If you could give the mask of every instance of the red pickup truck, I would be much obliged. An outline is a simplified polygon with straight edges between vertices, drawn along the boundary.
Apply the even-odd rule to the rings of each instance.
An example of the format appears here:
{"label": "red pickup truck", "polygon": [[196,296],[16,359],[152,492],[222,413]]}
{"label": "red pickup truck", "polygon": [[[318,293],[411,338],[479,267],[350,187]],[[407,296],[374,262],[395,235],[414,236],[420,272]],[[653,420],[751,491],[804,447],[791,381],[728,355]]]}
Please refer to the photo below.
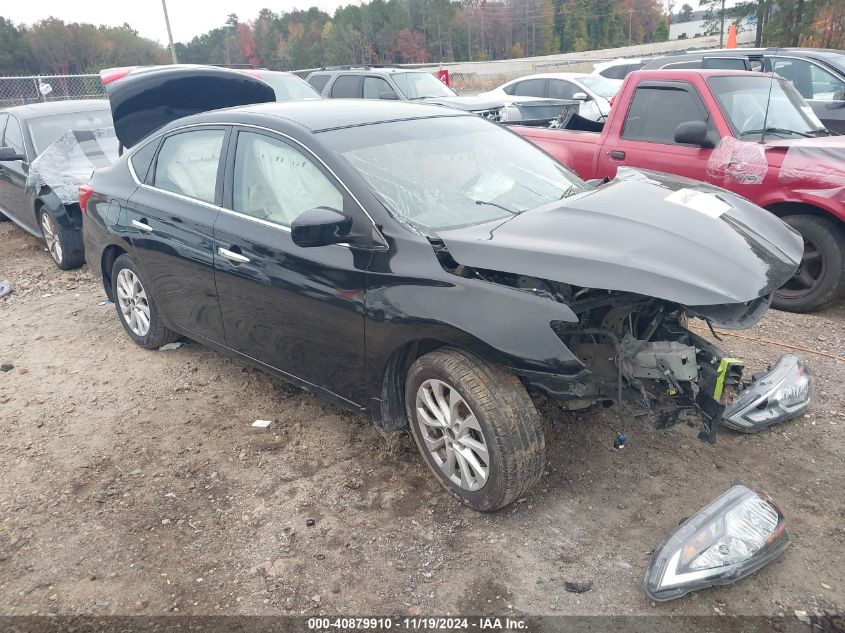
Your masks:
{"label": "red pickup truck", "polygon": [[780,217],[805,237],[804,261],[792,279],[775,293],[773,306],[798,313],[817,309],[837,297],[845,288],[845,138],[827,130],[789,81],[781,77],[746,71],[714,70],[660,70],[629,73],[604,124],[574,117],[556,129],[517,127],[513,130],[535,143],[587,180],[613,178],[620,166],[660,171],[714,184],[739,194]]}

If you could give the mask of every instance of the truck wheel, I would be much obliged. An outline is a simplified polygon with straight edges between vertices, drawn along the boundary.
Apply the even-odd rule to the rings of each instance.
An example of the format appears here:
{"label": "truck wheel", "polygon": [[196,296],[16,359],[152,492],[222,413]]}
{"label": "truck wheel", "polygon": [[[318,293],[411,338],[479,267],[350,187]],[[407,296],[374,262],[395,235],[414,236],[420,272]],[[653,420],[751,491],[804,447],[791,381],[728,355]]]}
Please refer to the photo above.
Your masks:
{"label": "truck wheel", "polygon": [[39,216],[39,223],[50,255],[59,269],[64,270],[70,270],[78,268],[84,264],[84,246],[81,233],[78,229],[66,227],[58,223],[50,210],[42,206]]}
{"label": "truck wheel", "polygon": [[783,217],[784,221],[801,234],[804,239],[804,254],[799,268],[794,276],[775,293],[772,306],[777,309],[794,312],[808,312],[821,308],[839,295],[845,288],[845,232],[830,218],[812,215],[794,215]]}
{"label": "truck wheel", "polygon": [[147,349],[155,349],[165,344],[178,340],[180,336],[166,327],[162,321],[156,304],[145,279],[133,260],[129,255],[124,254],[117,258],[114,264],[111,275],[114,303],[121,322],[128,334],[136,344]]}
{"label": "truck wheel", "polygon": [[545,464],[545,443],[539,416],[523,384],[512,374],[467,352],[453,348],[440,348],[418,359],[409,370],[405,386],[406,411],[414,439],[428,466],[443,486],[469,507],[481,511],[493,511],[504,507],[526,494],[540,480]]}

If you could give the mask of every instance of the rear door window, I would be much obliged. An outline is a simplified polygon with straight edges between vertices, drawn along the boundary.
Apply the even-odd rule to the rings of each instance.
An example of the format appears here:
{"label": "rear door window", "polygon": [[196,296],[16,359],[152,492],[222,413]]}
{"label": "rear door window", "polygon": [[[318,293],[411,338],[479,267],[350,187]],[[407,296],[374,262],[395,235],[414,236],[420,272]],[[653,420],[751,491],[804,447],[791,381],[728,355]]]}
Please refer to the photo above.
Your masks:
{"label": "rear door window", "polygon": [[708,117],[700,98],[689,90],[681,87],[652,87],[645,86],[637,88],[626,118],[621,136],[626,139],[675,145],[674,136],[677,126],[688,121],[707,121]]}
{"label": "rear door window", "polygon": [[362,77],[358,75],[339,75],[336,79],[331,88],[331,92],[330,96],[333,98],[362,98]]}
{"label": "rear door window", "polygon": [[226,132],[221,129],[182,132],[166,138],[156,160],[153,184],[158,188],[209,203],[215,204],[221,151]]}
{"label": "rear door window", "polygon": [[527,79],[516,84],[514,90],[511,94],[519,96],[545,97],[546,94],[548,79]]}

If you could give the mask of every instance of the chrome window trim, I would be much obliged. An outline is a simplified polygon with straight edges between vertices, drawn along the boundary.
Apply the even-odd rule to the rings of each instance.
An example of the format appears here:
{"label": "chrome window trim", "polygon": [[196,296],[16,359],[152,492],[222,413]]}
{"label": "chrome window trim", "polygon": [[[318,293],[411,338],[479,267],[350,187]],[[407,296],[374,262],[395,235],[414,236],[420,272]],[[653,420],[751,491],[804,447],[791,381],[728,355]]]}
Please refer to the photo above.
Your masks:
{"label": "chrome window trim", "polygon": [[[176,197],[183,200],[195,203],[222,212],[290,233],[290,228],[220,206],[202,201],[194,198],[148,185],[140,181],[135,171],[131,160],[135,153],[148,144],[164,136],[181,130],[204,127],[213,127],[228,126],[255,129],[271,133],[290,141],[314,158],[324,169],[330,173],[352,199],[364,215],[371,223],[376,234],[380,239],[382,248],[387,248],[387,242],[372,216],[367,212],[363,205],[338,175],[318,156],[308,147],[296,139],[282,132],[259,125],[228,122],[210,122],[206,123],[190,124],[174,128],[157,134],[131,150],[126,162],[131,176],[137,186]],[[344,243],[336,245],[352,247]]]}

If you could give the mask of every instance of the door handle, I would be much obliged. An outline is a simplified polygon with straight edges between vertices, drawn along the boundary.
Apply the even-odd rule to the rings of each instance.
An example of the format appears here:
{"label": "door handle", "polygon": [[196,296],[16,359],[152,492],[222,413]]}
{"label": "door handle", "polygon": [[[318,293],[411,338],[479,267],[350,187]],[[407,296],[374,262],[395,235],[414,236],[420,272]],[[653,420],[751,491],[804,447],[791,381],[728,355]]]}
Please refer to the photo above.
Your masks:
{"label": "door handle", "polygon": [[242,254],[226,249],[222,247],[218,247],[218,254],[223,257],[235,263],[249,263],[250,259]]}
{"label": "door handle", "polygon": [[609,153],[610,158],[617,160],[621,160],[625,159],[626,155],[626,152],[619,150],[611,150]]}
{"label": "door handle", "polygon": [[147,222],[135,220],[133,219],[131,222],[131,226],[143,232],[149,233],[153,231],[153,229]]}

